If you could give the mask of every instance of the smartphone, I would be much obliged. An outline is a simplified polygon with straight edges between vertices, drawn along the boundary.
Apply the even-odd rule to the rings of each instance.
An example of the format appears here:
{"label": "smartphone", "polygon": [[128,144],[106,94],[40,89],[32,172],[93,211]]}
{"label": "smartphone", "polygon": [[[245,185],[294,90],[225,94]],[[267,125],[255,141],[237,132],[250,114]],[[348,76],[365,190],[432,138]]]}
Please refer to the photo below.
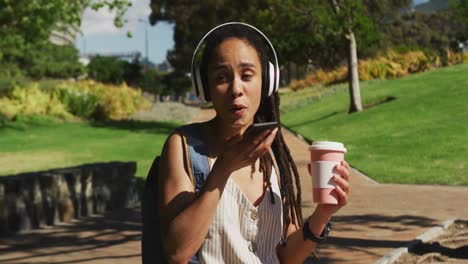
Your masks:
{"label": "smartphone", "polygon": [[249,127],[246,131],[244,135],[244,137],[254,137],[258,135],[262,132],[267,129],[270,129],[271,131],[276,127],[278,126],[277,122],[266,122],[262,123],[255,123],[250,126]]}

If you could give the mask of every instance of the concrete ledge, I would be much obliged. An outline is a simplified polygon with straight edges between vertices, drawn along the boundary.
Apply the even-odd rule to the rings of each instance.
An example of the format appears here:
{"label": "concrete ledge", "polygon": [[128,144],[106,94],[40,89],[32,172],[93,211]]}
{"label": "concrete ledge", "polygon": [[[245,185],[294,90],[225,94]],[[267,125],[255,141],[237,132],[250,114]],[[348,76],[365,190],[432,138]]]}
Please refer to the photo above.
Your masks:
{"label": "concrete ledge", "polygon": [[351,167],[351,170],[357,175],[362,178],[366,181],[371,184],[379,184],[378,182],[366,175],[357,169],[353,167]]}
{"label": "concrete ledge", "polygon": [[136,162],[110,162],[104,163],[86,164],[82,166],[21,174],[0,177],[0,236],[5,236],[58,223],[69,222],[73,219],[77,219],[94,214],[100,214],[109,211],[130,206],[138,202],[138,196],[135,189],[135,182]]}
{"label": "concrete ledge", "polygon": [[446,220],[446,221],[428,230],[410,242],[404,247],[397,248],[375,262],[373,264],[390,264],[394,262],[398,259],[404,254],[410,251],[419,244],[424,243],[433,239],[439,236],[444,233],[447,228],[454,223],[455,219]]}

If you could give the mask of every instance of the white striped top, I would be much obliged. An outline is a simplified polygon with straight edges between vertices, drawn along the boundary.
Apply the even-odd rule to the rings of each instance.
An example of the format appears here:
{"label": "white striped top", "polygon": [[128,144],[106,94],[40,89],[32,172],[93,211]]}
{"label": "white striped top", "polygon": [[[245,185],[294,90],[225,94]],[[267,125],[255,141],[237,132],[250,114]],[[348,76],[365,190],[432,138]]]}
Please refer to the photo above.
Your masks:
{"label": "white striped top", "polygon": [[199,259],[200,263],[280,263],[275,248],[279,244],[282,233],[283,216],[282,213],[282,205],[277,177],[274,168],[270,179],[275,198],[274,205],[271,201],[269,190],[266,192],[260,204],[256,208],[242,192],[233,180],[228,179],[225,189],[222,195],[215,214],[213,221],[210,226],[206,237],[199,251]]}

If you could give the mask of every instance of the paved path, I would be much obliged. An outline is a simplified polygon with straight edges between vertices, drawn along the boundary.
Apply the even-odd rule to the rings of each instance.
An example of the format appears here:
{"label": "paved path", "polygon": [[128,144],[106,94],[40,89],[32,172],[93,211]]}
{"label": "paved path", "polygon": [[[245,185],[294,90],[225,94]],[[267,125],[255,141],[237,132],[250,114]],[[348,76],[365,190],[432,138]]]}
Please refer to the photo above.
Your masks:
{"label": "paved path", "polygon": [[[333,218],[334,226],[331,238],[317,250],[322,263],[372,263],[395,248],[403,246],[429,228],[447,219],[456,218],[468,219],[468,187],[426,186],[387,184],[377,184],[354,172],[351,179],[352,191],[350,203]],[[94,217],[63,225],[34,231],[9,238],[0,239],[0,264],[45,263],[141,263],[140,250],[141,229],[139,208],[132,208],[98,217]],[[311,201],[311,184],[306,167],[308,160],[308,144],[284,129],[284,135],[294,157],[300,173],[303,198],[303,213],[305,217],[312,212],[315,206]],[[206,120],[213,116],[213,111],[203,110],[195,121]]]}

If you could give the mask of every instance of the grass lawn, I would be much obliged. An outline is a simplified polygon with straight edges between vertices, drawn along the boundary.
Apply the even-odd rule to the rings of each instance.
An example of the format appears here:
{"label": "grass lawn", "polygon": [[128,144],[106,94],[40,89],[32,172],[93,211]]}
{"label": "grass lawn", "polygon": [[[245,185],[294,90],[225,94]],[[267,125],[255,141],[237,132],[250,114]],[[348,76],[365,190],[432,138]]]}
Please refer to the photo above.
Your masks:
{"label": "grass lawn", "polygon": [[331,87],[335,92],[332,96],[326,92],[318,93],[312,89],[306,89],[297,93],[291,92],[282,94],[282,121],[284,125],[312,140],[330,140],[344,142],[348,150],[346,159],[354,166],[379,182],[396,183],[468,185],[468,63],[412,75],[404,78],[391,80],[378,80],[361,83],[361,94],[364,104],[380,102],[392,96],[394,100],[375,105],[360,113],[348,114],[349,97],[346,85],[340,85]]}
{"label": "grass lawn", "polygon": [[64,123],[41,117],[8,123],[0,129],[0,175],[9,175],[21,172],[34,171],[72,166],[88,163],[111,161],[137,161],[137,167],[136,176],[145,178],[155,156],[160,154],[162,147],[167,136],[179,124],[168,122],[152,122],[130,121],[99,123]]}

